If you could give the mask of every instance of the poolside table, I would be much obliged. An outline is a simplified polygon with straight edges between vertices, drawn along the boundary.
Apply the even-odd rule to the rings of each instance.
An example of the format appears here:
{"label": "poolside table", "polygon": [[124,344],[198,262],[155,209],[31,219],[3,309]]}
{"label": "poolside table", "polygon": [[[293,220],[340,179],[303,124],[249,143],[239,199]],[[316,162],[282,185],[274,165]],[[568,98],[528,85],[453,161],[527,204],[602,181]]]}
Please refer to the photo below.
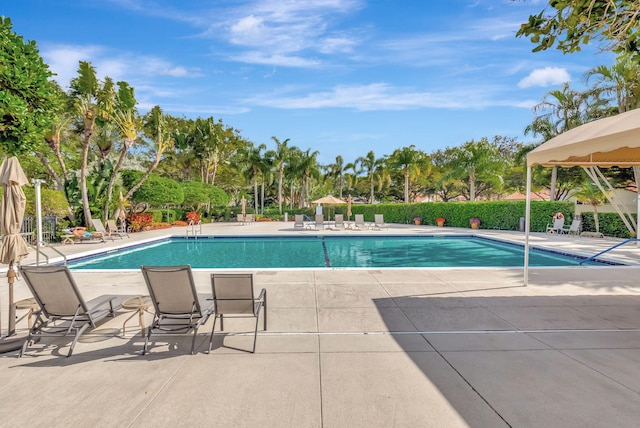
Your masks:
{"label": "poolside table", "polygon": [[144,320],[144,313],[147,312],[152,313],[148,310],[152,305],[152,301],[150,296],[135,296],[125,300],[122,304],[122,308],[125,310],[132,310],[135,312],[125,320],[123,324],[123,337],[126,333],[126,323],[130,320],[137,314],[139,318],[139,324],[141,331],[142,336],[144,336],[145,325]]}

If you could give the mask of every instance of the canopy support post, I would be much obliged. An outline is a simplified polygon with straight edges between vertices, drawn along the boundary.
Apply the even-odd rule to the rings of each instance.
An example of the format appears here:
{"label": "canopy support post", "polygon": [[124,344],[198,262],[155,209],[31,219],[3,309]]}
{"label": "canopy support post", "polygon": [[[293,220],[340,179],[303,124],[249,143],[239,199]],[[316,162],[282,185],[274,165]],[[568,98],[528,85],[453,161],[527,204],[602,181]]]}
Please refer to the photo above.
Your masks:
{"label": "canopy support post", "polygon": [[629,212],[623,212],[619,204],[611,198],[610,194],[604,188],[602,183],[606,184],[609,191],[613,191],[614,190],[610,183],[597,166],[592,166],[590,167],[583,167],[583,169],[603,194],[608,202],[611,204],[623,221],[628,230],[633,233],[637,233],[636,224],[632,221],[628,220],[632,218]]}
{"label": "canopy support post", "polygon": [[527,166],[526,193],[525,223],[525,236],[524,259],[524,279],[523,277],[524,286],[528,286],[529,256],[529,246],[530,224],[530,210],[531,200],[530,196],[531,190],[531,173],[532,171],[531,166]]}

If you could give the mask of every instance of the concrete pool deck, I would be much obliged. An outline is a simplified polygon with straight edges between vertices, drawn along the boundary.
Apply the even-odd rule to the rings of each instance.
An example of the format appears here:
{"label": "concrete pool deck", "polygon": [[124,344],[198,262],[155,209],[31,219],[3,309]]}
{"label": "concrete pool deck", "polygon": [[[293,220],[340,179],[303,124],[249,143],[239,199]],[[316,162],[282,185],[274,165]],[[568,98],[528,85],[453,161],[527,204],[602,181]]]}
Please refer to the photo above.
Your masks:
{"label": "concrete pool deck", "polygon": [[[531,268],[529,286],[522,286],[522,269],[499,268],[356,270],[342,269],[256,270],[256,286],[268,290],[269,330],[259,334],[255,355],[224,347],[217,336],[211,356],[205,353],[212,320],[201,331],[196,355],[188,355],[190,336],[160,336],[148,355],[139,355],[143,342],[134,325],[128,324],[127,337],[121,335],[122,322],[132,313],[122,312],[79,340],[72,358],[64,357],[70,340],[47,338],[30,348],[21,360],[11,353],[0,356],[0,400],[3,410],[1,426],[12,426],[26,422],[33,426],[206,426],[216,424],[251,427],[528,426],[554,427],[637,426],[640,414],[640,266],[608,267]],[[86,299],[108,294],[129,295],[148,294],[140,272],[73,272]],[[532,244],[570,250],[591,256],[621,240],[532,234]],[[272,222],[243,226],[219,223],[203,226],[203,234],[292,234],[343,233],[332,231],[293,230],[293,223]],[[56,247],[70,255],[96,251],[156,236],[186,234],[186,227],[132,234],[130,239]],[[226,346],[250,346],[249,326],[242,320],[230,320],[225,325],[233,334],[223,337]],[[454,229],[423,226],[393,225],[374,234],[415,233],[471,233],[471,229]],[[631,244],[613,251],[611,257],[633,263],[640,261],[640,250]],[[195,271],[198,292],[210,293],[209,270]],[[473,232],[522,242],[523,233],[480,230]],[[22,280],[16,282],[16,300],[30,296]],[[7,286],[0,287],[0,303],[7,305]],[[6,328],[6,308],[2,305],[2,328]],[[22,332],[27,327],[24,318],[17,326]],[[23,264],[35,259],[33,253]]]}

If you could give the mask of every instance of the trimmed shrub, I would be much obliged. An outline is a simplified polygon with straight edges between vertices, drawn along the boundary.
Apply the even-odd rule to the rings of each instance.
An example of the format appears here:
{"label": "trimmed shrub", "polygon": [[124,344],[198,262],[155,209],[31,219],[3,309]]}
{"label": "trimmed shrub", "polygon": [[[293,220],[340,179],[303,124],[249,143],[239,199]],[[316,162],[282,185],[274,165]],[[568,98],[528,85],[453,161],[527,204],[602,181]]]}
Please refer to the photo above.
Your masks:
{"label": "trimmed shrub", "polygon": [[132,232],[136,232],[142,230],[146,227],[150,226],[153,221],[153,215],[148,213],[135,213],[127,216],[126,220]]}

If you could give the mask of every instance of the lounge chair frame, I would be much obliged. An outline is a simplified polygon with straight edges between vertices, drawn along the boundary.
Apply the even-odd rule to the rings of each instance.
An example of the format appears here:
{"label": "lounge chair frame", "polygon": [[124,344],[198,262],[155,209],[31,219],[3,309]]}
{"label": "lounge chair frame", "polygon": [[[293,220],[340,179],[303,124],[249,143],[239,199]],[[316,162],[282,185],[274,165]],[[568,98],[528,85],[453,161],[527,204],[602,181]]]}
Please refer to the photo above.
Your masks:
{"label": "lounge chair frame", "polygon": [[116,224],[114,220],[107,220],[107,226],[106,224],[107,233],[111,236],[117,236],[121,238],[125,237],[129,238],[129,236],[127,232],[126,231],[126,227],[119,228]]}
{"label": "lounge chair frame", "polygon": [[191,354],[194,353],[198,329],[205,324],[212,312],[212,308],[203,309],[196,291],[191,269],[189,265],[182,265],[178,266],[140,266],[155,309],[155,314],[152,324],[148,326],[142,356],[148,351],[148,343],[153,331],[157,330],[167,332],[193,331],[193,337],[191,347]]}
{"label": "lounge chair frame", "polygon": [[[114,296],[96,299],[85,302],[67,266],[48,266],[20,266],[20,271],[40,308],[33,313],[36,319],[22,348],[19,355],[21,358],[31,342],[37,342],[43,336],[65,336],[75,332],[75,336],[66,357],[71,357],[79,337],[90,327],[95,328],[97,322],[109,316],[114,317],[116,308]],[[63,322],[59,325],[49,325],[55,322]]]}
{"label": "lounge chair frame", "polygon": [[209,352],[211,352],[213,340],[215,333],[216,320],[220,318],[220,329],[224,332],[224,317],[241,318],[248,318],[255,317],[255,324],[253,346],[250,352],[254,354],[256,345],[258,327],[261,310],[263,307],[263,330],[267,331],[267,296],[266,289],[263,288],[257,298],[254,297],[253,278],[253,274],[233,273],[213,273],[211,278],[214,306],[214,322],[210,338],[209,347]]}
{"label": "lounge chair frame", "polygon": [[114,237],[111,233],[107,231],[104,225],[100,219],[92,219],[92,221],[93,225],[96,230],[97,233],[102,235],[103,239],[106,238],[110,239],[115,242],[115,239]]}
{"label": "lounge chair frame", "polygon": [[357,229],[365,229],[368,227],[367,226],[364,220],[364,215],[362,214],[355,214],[354,219],[354,228]]}

